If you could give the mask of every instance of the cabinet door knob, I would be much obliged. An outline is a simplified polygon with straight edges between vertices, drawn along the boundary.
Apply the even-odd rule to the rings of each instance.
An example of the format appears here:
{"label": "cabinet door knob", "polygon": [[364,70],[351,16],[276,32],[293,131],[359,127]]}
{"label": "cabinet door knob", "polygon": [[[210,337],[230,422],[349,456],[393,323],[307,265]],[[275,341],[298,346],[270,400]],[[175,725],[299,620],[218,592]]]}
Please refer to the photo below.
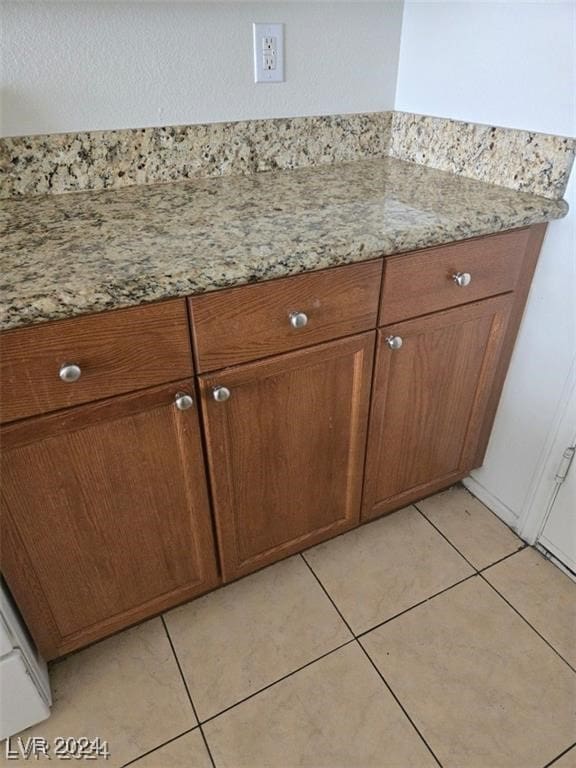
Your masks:
{"label": "cabinet door knob", "polygon": [[63,382],[70,383],[76,382],[80,378],[81,374],[81,368],[76,364],[66,363],[61,366],[59,372],[59,377]]}
{"label": "cabinet door knob", "polygon": [[460,287],[464,287],[468,286],[471,282],[472,278],[471,274],[466,272],[455,272],[452,276],[453,281]]}
{"label": "cabinet door knob", "polygon": [[193,398],[189,394],[183,393],[177,393],[175,397],[175,405],[177,409],[182,411],[187,410],[193,406]]}
{"label": "cabinet door knob", "polygon": [[230,390],[226,387],[222,386],[213,387],[212,392],[213,399],[218,402],[225,402],[230,398],[231,394]]}
{"label": "cabinet door knob", "polygon": [[389,348],[393,350],[396,350],[401,348],[403,344],[403,339],[399,336],[388,336],[385,340]]}
{"label": "cabinet door knob", "polygon": [[303,312],[293,312],[289,314],[290,323],[294,329],[299,329],[305,327],[308,323],[308,316]]}

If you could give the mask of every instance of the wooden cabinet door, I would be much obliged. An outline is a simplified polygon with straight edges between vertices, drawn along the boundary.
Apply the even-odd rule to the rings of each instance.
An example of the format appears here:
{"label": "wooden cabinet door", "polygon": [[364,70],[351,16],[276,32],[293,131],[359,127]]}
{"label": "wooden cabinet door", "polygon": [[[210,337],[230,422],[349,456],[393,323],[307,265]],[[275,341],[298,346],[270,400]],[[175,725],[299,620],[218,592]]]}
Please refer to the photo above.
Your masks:
{"label": "wooden cabinet door", "polygon": [[[370,519],[447,486],[467,474],[476,464],[476,452],[513,301],[512,293],[385,327],[379,330],[370,422],[362,518]],[[387,342],[392,337],[401,337],[402,346],[393,350]]]}
{"label": "wooden cabinet door", "polygon": [[193,384],[188,380],[10,425],[2,430],[2,570],[42,653],[51,659],[205,591],[219,583],[196,407],[178,411],[175,405],[176,392],[193,393]]}
{"label": "wooden cabinet door", "polygon": [[[224,580],[230,580],[357,525],[359,519],[367,421],[375,332],[370,332],[300,351],[200,376],[214,508]],[[213,397],[214,387],[225,387],[231,393],[228,400],[219,403]]]}

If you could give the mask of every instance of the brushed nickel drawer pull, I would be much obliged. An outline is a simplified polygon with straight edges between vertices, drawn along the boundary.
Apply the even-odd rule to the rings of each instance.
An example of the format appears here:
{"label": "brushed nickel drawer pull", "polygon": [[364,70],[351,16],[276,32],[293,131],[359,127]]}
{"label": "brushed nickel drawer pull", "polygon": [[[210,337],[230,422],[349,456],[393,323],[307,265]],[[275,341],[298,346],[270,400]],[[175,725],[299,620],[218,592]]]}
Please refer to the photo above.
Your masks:
{"label": "brushed nickel drawer pull", "polygon": [[303,312],[293,312],[289,314],[290,323],[294,329],[300,329],[304,327],[308,324],[308,316]]}
{"label": "brushed nickel drawer pull", "polygon": [[471,282],[472,278],[471,274],[466,272],[455,272],[452,276],[453,281],[460,287],[464,287],[468,286]]}
{"label": "brushed nickel drawer pull", "polygon": [[66,363],[61,366],[59,372],[59,377],[63,382],[70,383],[76,382],[80,377],[82,372],[79,365],[70,363]]}
{"label": "brushed nickel drawer pull", "polygon": [[392,350],[396,350],[401,348],[403,344],[403,339],[399,336],[388,336],[385,340],[388,347]]}
{"label": "brushed nickel drawer pull", "polygon": [[177,409],[182,411],[187,410],[193,406],[193,398],[189,394],[185,393],[177,393],[175,397],[175,405]]}
{"label": "brushed nickel drawer pull", "polygon": [[225,402],[230,398],[231,394],[230,390],[226,387],[222,386],[213,387],[212,392],[213,399],[218,402]]}

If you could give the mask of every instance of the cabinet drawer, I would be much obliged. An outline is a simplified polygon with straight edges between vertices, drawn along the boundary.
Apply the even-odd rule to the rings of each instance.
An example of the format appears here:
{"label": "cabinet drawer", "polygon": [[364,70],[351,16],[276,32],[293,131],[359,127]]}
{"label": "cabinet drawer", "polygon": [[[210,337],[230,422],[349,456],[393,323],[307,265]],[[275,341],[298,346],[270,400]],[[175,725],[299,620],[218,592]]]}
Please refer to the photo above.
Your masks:
{"label": "cabinet drawer", "polygon": [[190,299],[198,371],[208,371],[269,356],[371,329],[376,326],[382,267],[380,260],[280,279],[265,283],[243,286],[197,297]]}
{"label": "cabinet drawer", "polygon": [[[434,248],[410,254],[396,256],[385,259],[384,276],[379,325],[400,321],[514,290],[518,281],[529,237],[529,229],[523,229]],[[469,284],[459,285],[456,279],[457,275],[470,276]]]}
{"label": "cabinet drawer", "polygon": [[[6,422],[132,391],[154,385],[190,377],[193,371],[185,299],[140,307],[124,309],[70,319],[6,332],[0,338],[1,421]],[[80,370],[80,376],[74,381],[61,380],[61,372],[64,365],[76,365]]]}

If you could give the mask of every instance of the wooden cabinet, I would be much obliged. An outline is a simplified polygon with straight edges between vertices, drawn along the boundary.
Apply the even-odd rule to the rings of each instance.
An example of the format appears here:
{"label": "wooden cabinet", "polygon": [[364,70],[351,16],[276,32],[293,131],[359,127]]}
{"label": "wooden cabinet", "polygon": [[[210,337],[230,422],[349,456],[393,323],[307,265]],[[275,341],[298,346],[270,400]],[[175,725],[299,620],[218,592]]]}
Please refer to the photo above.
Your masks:
{"label": "wooden cabinet", "polygon": [[[263,361],[243,365],[200,377],[214,510],[224,579],[230,580],[355,526],[359,519],[374,341],[374,331]],[[214,391],[221,396],[229,393],[229,399],[214,400]]]}
{"label": "wooden cabinet", "polygon": [[384,278],[380,309],[379,325],[386,325],[516,290],[523,272],[526,268],[526,252],[530,242],[532,230],[526,228],[487,237],[483,237],[385,258]]}
{"label": "wooden cabinet", "polygon": [[[208,590],[224,580],[229,581],[450,485],[481,464],[546,225],[190,298],[190,326],[185,298],[3,333],[1,366],[3,415],[2,442],[2,571],[43,654],[52,659]],[[181,411],[174,405],[178,392],[192,396],[199,387],[207,467],[196,406]],[[62,376],[64,363],[76,363],[81,378]],[[195,381],[190,334],[200,374]],[[211,482],[212,516],[208,505],[207,473]]]}
{"label": "wooden cabinet", "polygon": [[2,429],[2,570],[41,651],[51,659],[214,587],[219,581],[217,570],[197,413],[194,406],[180,411],[175,404],[176,394],[193,394],[193,383],[188,380],[12,424]]}
{"label": "wooden cabinet", "polygon": [[369,519],[423,497],[460,479],[474,467],[487,404],[490,398],[514,297],[508,294],[381,328],[378,337],[362,517]]}
{"label": "wooden cabinet", "polygon": [[247,285],[194,297],[189,301],[193,323],[197,370],[204,372],[271,356],[370,330],[376,326],[382,274],[382,259],[319,271],[252,285]]}
{"label": "wooden cabinet", "polygon": [[[186,304],[183,298],[145,306],[123,309],[17,329],[2,334],[0,363],[1,421],[5,422],[74,406],[189,377],[193,374]],[[65,379],[64,367],[76,366],[77,379]]]}

